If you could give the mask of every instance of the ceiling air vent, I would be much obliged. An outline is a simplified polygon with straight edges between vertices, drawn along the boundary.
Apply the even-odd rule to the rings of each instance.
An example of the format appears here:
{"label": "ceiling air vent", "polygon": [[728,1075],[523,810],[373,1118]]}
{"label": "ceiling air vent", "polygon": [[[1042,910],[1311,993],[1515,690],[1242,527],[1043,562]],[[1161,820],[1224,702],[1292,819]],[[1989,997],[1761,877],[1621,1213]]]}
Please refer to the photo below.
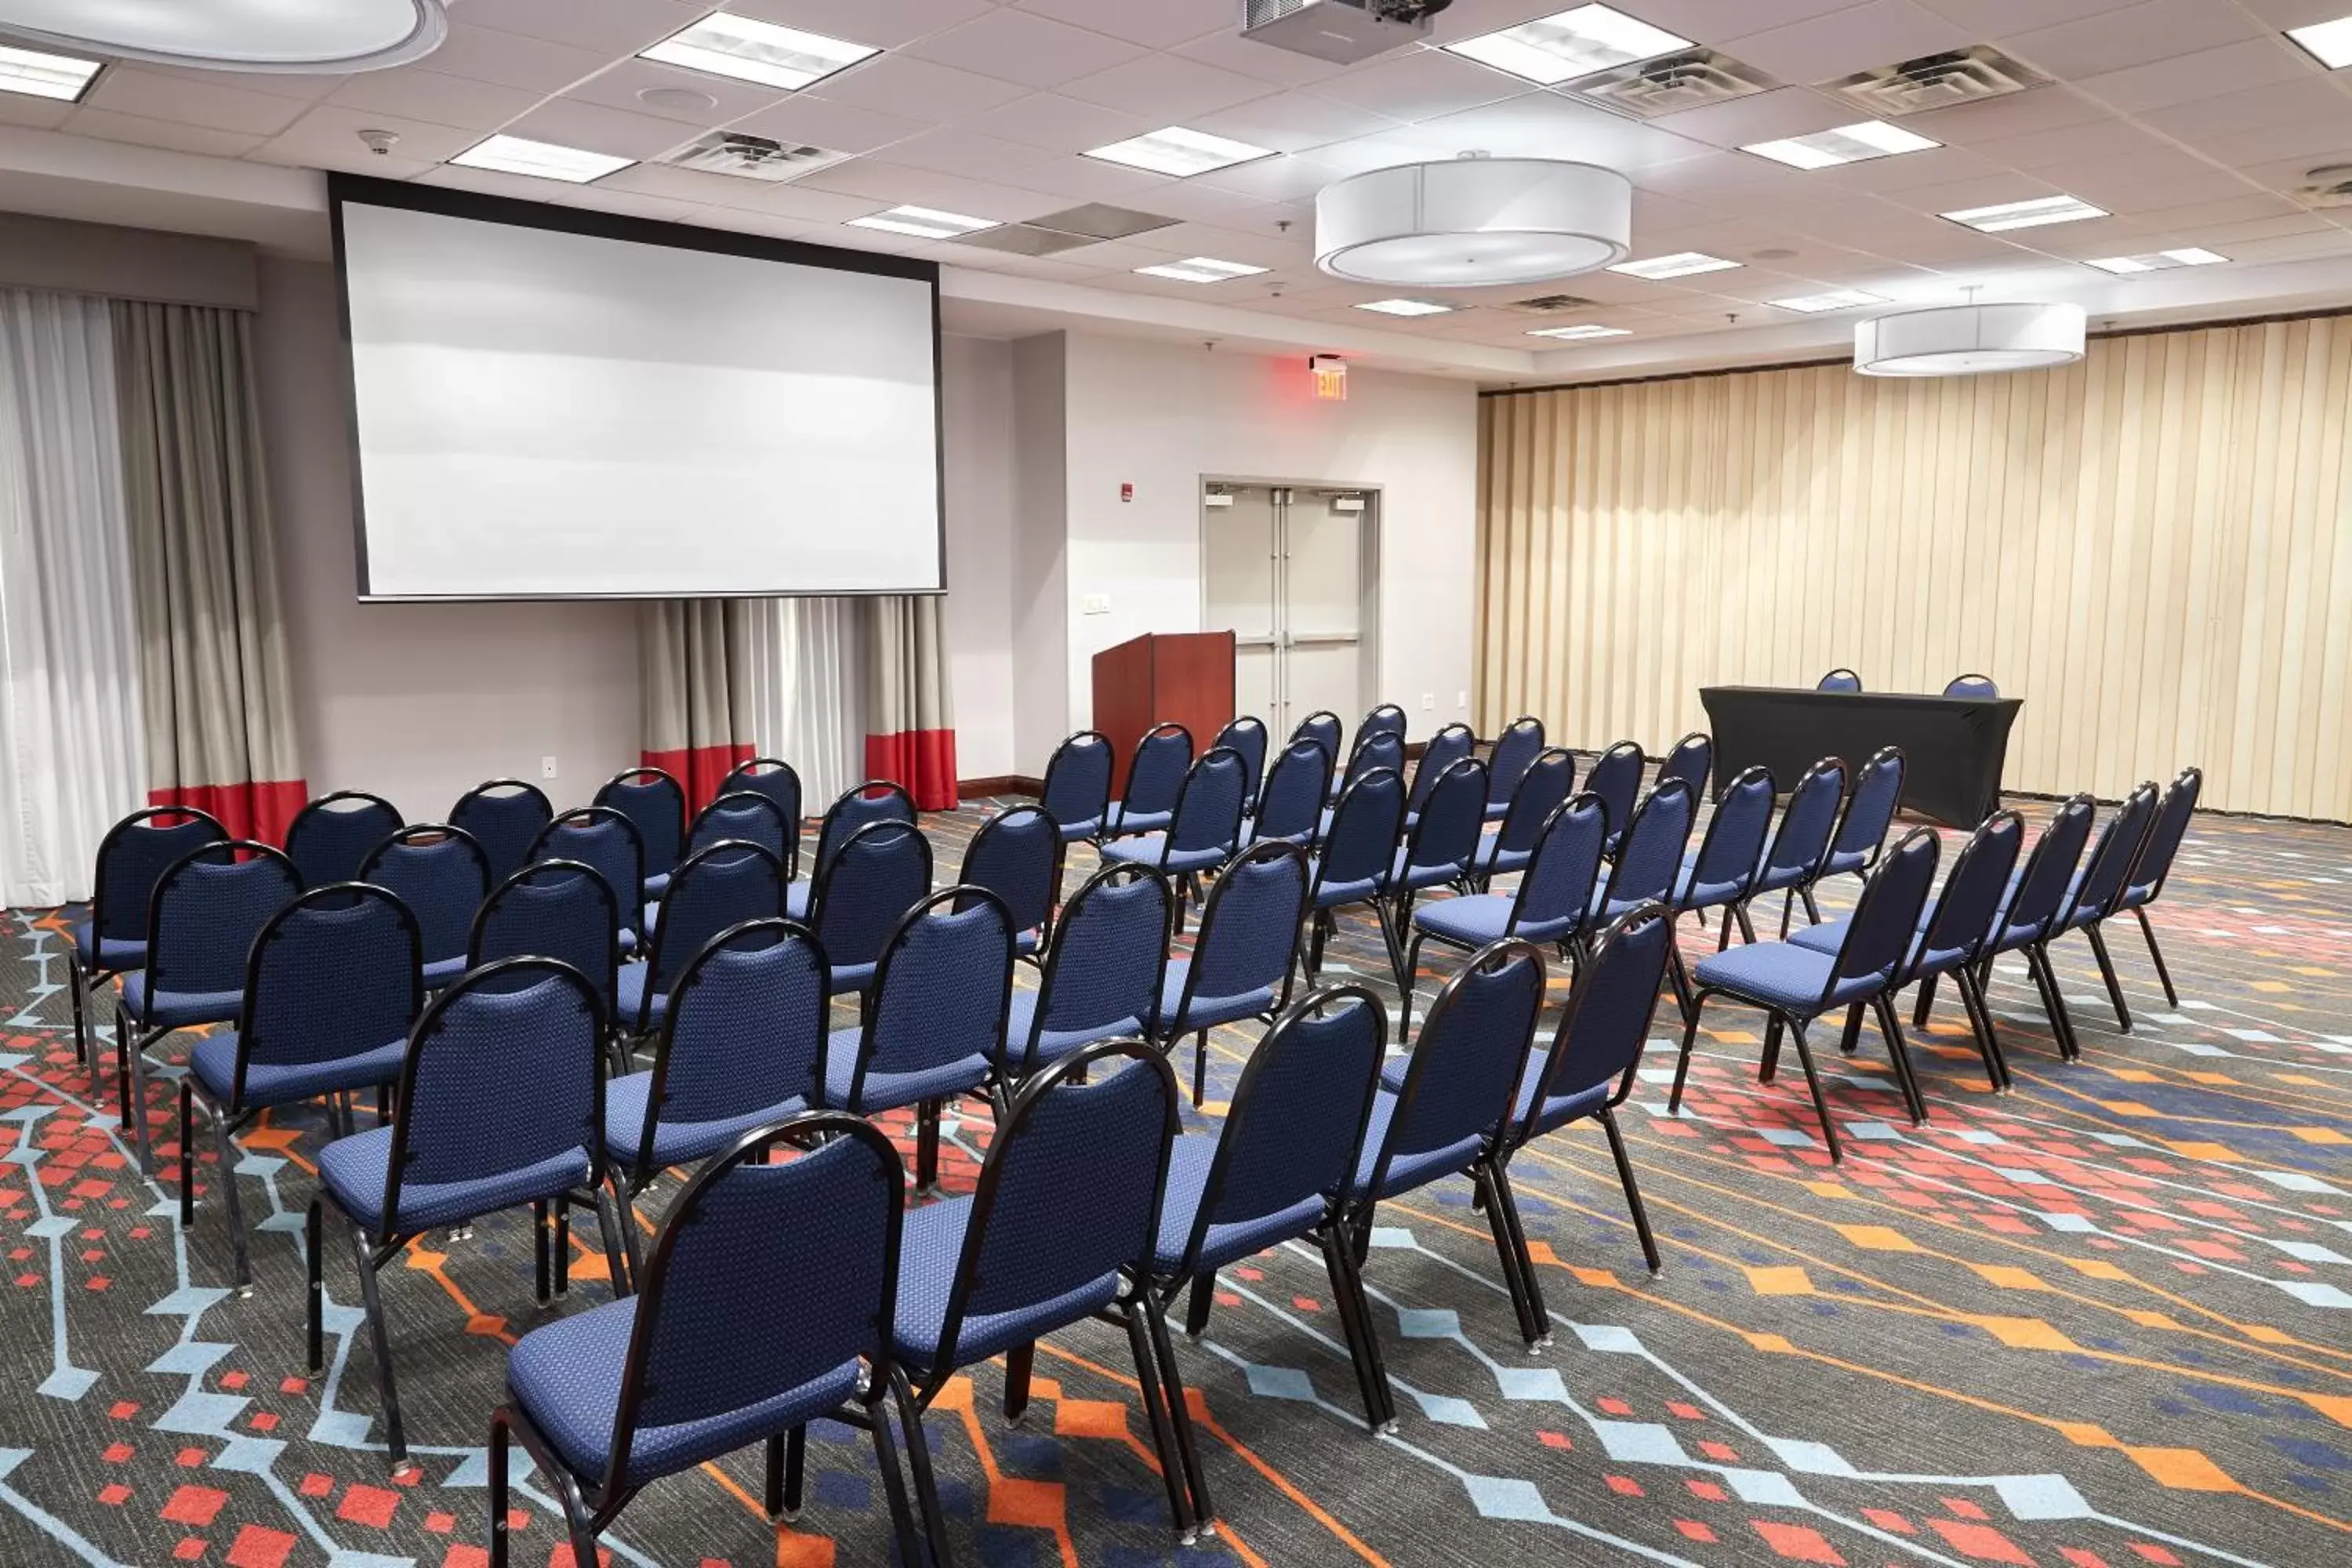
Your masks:
{"label": "ceiling air vent", "polygon": [[1598,308],[1598,301],[1588,298],[1563,293],[1538,296],[1505,303],[1503,309],[1528,314],[1547,315],[1574,311],[1580,312]]}
{"label": "ceiling air vent", "polygon": [[782,184],[846,161],[852,154],[736,132],[714,132],[701,137],[663,161],[675,167]]}
{"label": "ceiling air vent", "polygon": [[1003,225],[955,237],[958,243],[1024,256],[1045,256],[1170,226],[1177,221],[1165,216],[1103,204],[1086,204],[1018,223]]}
{"label": "ceiling air vent", "polygon": [[1577,79],[1559,89],[1564,94],[1643,119],[1727,101],[1761,91],[1775,84],[1760,71],[1720,53],[1702,47],[1613,68]]}
{"label": "ceiling air vent", "polygon": [[1988,46],[1976,47],[1916,58],[1893,66],[1866,70],[1829,84],[1836,91],[1876,118],[1888,118],[2007,96],[2046,84],[2048,79],[2021,62]]}
{"label": "ceiling air vent", "polygon": [[2298,201],[2309,207],[2352,207],[2352,163],[2313,168],[2290,193]]}

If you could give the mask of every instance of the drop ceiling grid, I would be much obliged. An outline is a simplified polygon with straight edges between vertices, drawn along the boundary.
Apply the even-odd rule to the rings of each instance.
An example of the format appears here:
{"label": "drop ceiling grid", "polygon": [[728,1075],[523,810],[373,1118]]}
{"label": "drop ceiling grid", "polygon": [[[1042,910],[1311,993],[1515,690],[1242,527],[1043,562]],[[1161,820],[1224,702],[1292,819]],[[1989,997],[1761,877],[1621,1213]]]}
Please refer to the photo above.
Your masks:
{"label": "drop ceiling grid", "polygon": [[[1344,69],[1235,37],[1231,0],[729,0],[722,9],[879,47],[886,52],[795,94],[637,60],[635,53],[709,11],[695,0],[451,0],[447,43],[415,65],[341,77],[240,76],[113,64],[80,107],[0,100],[0,121],[267,163],[346,169],[646,216],[950,259],[989,270],[1327,321],[1361,316],[1311,266],[1312,195],[1360,169],[1465,152],[1585,157],[1624,170],[1639,189],[1636,254],[1703,248],[1743,261],[1745,270],[1657,283],[1604,274],[1561,286],[1599,301],[1593,318],[1650,334],[1710,322],[1788,320],[1759,301],[1827,289],[2021,281],[2099,256],[2202,242],[2246,261],[2352,253],[2352,209],[2305,210],[2279,193],[2315,163],[2352,161],[2352,72],[2324,72],[2279,30],[2344,13],[2349,0],[1622,0],[1619,8],[1767,71],[1786,85],[1719,105],[1637,122],[1445,52],[1437,46],[1548,14],[1568,0],[1455,0],[1431,40]],[[1906,118],[1944,150],[1803,174],[1735,151],[1744,142],[1827,129],[1860,113],[1821,85],[1848,71],[1972,43],[1994,43],[2056,79],[2027,94]],[[811,142],[856,156],[782,186],[643,164],[583,188],[444,166],[473,141],[500,131],[649,161],[719,128]],[[1116,245],[1032,259],[839,226],[848,218],[905,202],[1014,222],[1087,200],[1140,207],[1178,222]],[[1181,182],[1081,157],[1086,149],[1178,121],[1276,149],[1273,158]],[[1987,237],[1955,227],[1937,213],[2063,192],[2109,208],[2109,219]],[[1385,331],[1521,345],[1533,321],[1470,290],[1454,316],[1375,319]],[[1131,267],[1197,253],[1264,266],[1268,273],[1205,289],[1134,275]],[[707,113],[646,106],[638,92],[685,86],[718,100]],[[390,157],[368,154],[355,132],[381,127],[402,138]]]}

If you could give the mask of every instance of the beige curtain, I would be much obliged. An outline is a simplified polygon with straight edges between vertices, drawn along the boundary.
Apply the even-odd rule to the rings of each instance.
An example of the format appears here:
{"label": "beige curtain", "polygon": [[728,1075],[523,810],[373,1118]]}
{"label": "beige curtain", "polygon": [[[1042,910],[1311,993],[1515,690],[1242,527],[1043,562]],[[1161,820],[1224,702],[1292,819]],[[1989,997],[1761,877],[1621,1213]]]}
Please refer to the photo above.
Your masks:
{"label": "beige curtain", "polygon": [[680,781],[692,810],[709,802],[733,766],[755,755],[754,621],[770,605],[766,600],[655,600],[641,605],[639,629],[645,765],[664,768]]}
{"label": "beige curtain", "polygon": [[136,592],[151,802],[194,805],[215,815],[235,833],[277,841],[306,797],[293,723],[257,397],[251,315],[243,311],[120,300],[112,302],[127,518]]}

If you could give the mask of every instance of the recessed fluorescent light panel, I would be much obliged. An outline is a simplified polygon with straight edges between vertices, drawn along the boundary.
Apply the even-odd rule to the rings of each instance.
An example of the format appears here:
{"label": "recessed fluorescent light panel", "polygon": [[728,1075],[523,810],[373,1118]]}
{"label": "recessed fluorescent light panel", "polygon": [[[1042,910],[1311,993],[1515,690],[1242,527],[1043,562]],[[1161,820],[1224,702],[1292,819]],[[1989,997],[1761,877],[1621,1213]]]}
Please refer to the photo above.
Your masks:
{"label": "recessed fluorescent light panel", "polygon": [[0,45],[0,91],[71,102],[79,100],[101,68],[100,62]]}
{"label": "recessed fluorescent light panel", "polygon": [[2287,37],[2329,68],[2337,69],[2352,67],[2352,15],[2336,20],[2287,29]]}
{"label": "recessed fluorescent light panel", "polygon": [[1196,256],[1175,262],[1141,267],[1133,269],[1137,274],[1194,283],[1213,283],[1268,271],[1266,268]]}
{"label": "recessed fluorescent light panel", "polygon": [[1940,214],[1944,218],[1989,233],[2098,218],[2109,216],[2106,211],[2067,195]]}
{"label": "recessed fluorescent light panel", "polygon": [[2185,247],[2153,253],[2089,259],[2086,264],[2115,274],[2126,275],[2226,263],[2229,258],[2201,247]]}
{"label": "recessed fluorescent light panel", "polygon": [[1742,151],[1802,170],[1820,169],[1899,154],[1936,149],[1943,144],[1880,121],[1867,121],[1807,135],[1746,145]]}
{"label": "recessed fluorescent light panel", "polygon": [[1526,335],[1557,340],[1580,341],[1630,335],[1630,330],[1589,323],[1542,329],[1531,330]]}
{"label": "recessed fluorescent light panel", "polygon": [[1176,177],[1188,177],[1272,156],[1272,150],[1203,133],[1179,126],[1172,126],[1085,153],[1088,157]]}
{"label": "recessed fluorescent light panel", "polygon": [[998,226],[997,221],[912,205],[902,205],[846,221],[848,226],[856,226],[939,239],[949,239]]}
{"label": "recessed fluorescent light panel", "polygon": [[791,90],[801,89],[880,52],[877,48],[719,11],[639,52],[638,58]]}
{"label": "recessed fluorescent light panel", "polygon": [[1489,34],[1446,44],[1446,50],[1547,87],[1618,66],[1691,47],[1693,42],[1600,4],[1589,4]]}
{"label": "recessed fluorescent light panel", "polygon": [[1610,267],[1608,270],[1652,280],[1664,279],[1736,268],[1742,264],[1703,253],[1683,252],[1622,263]]}
{"label": "recessed fluorescent light panel", "polygon": [[1456,308],[1448,304],[1406,298],[1398,298],[1359,303],[1353,308],[1399,317],[1419,317],[1453,312]]}
{"label": "recessed fluorescent light panel", "polygon": [[631,165],[636,161],[510,135],[493,135],[449,160],[452,164],[576,184],[591,182]]}
{"label": "recessed fluorescent light panel", "polygon": [[1804,313],[1820,313],[1888,302],[1885,298],[1855,289],[1839,289],[1809,296],[1775,300],[1766,301],[1776,308]]}

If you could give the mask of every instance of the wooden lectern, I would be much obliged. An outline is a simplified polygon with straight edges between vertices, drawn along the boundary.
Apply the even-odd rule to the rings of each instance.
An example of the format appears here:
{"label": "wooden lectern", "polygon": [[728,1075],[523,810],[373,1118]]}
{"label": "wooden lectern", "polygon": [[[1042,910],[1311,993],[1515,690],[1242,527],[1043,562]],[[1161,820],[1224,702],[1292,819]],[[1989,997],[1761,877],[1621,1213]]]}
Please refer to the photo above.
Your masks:
{"label": "wooden lectern", "polygon": [[1173,721],[1190,730],[1196,756],[1207,750],[1222,728],[1235,717],[1235,635],[1230,630],[1196,633],[1147,634],[1104,650],[1093,656],[1093,724],[1113,745],[1115,757],[1114,795],[1124,795],[1128,769],[1137,743],[1156,723]]}

